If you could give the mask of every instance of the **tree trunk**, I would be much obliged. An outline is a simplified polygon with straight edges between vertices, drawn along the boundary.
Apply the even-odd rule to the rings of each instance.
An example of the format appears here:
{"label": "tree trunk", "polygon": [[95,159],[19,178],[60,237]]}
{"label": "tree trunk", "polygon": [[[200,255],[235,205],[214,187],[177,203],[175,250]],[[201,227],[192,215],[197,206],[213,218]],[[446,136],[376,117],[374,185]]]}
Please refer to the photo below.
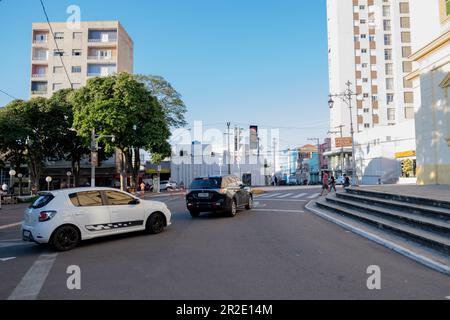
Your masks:
{"label": "tree trunk", "polygon": [[120,180],[121,190],[123,191],[127,191],[128,184],[127,173],[127,162],[125,153],[121,150],[120,150],[118,155],[119,157],[119,162]]}

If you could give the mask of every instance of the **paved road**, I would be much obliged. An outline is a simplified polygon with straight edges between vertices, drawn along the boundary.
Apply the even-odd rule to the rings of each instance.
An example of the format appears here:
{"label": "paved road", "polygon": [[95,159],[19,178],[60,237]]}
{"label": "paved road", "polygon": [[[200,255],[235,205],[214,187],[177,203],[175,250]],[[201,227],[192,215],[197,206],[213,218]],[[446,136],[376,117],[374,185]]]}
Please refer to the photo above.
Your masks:
{"label": "paved road", "polygon": [[[160,198],[166,201],[174,214],[172,227],[162,234],[155,236],[135,234],[91,241],[71,252],[55,254],[46,247],[20,243],[18,227],[0,231],[0,258],[16,258],[5,262],[0,261],[0,299],[15,298],[60,299],[282,299],[446,299],[450,294],[450,278],[427,268],[389,250],[348,232],[305,211],[304,206],[312,199],[317,197],[319,189],[310,189],[272,191],[256,199],[256,209],[249,212],[243,211],[235,218],[225,218],[218,215],[208,214],[194,220],[187,214],[182,197]],[[82,274],[82,290],[69,292],[66,285],[67,278],[66,269],[72,265],[80,266]],[[378,291],[368,291],[366,284],[368,276],[365,270],[372,265],[380,265],[382,274],[382,289]]]}

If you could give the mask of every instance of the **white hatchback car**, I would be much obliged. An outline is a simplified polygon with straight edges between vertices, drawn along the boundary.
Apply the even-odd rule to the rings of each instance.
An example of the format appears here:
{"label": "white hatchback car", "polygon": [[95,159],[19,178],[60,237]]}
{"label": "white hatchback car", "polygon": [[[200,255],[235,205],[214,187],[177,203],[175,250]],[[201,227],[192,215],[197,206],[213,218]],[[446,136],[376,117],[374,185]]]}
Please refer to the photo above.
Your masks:
{"label": "white hatchback car", "polygon": [[139,199],[130,194],[113,189],[105,188],[79,188],[40,193],[39,197],[26,212],[22,228],[23,241],[34,242],[41,244],[51,244],[57,251],[67,251],[76,247],[80,241],[100,237],[144,230],[151,234],[161,233],[165,227],[171,226],[171,212],[164,203]]}

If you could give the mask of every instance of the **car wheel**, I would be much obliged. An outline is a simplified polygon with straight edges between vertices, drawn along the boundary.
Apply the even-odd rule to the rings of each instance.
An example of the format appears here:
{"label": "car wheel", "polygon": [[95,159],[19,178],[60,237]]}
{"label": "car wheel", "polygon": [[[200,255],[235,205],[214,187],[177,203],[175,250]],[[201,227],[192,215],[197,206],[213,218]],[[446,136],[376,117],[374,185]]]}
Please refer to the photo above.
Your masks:
{"label": "car wheel", "polygon": [[80,236],[79,232],[75,227],[71,226],[62,226],[55,231],[52,237],[51,245],[57,250],[62,252],[71,250],[75,248],[79,244],[80,240]]}
{"label": "car wheel", "polygon": [[191,216],[194,218],[198,218],[200,216],[200,212],[199,211],[195,211],[191,210],[192,211],[189,211]]}
{"label": "car wheel", "polygon": [[253,197],[250,196],[249,201],[249,202],[245,207],[246,210],[252,210],[253,206]]}
{"label": "car wheel", "polygon": [[151,215],[148,219],[146,225],[146,231],[150,234],[157,234],[161,233],[164,229],[165,225],[165,218],[163,214],[158,212]]}
{"label": "car wheel", "polygon": [[235,217],[237,213],[237,207],[236,200],[233,199],[231,203],[231,206],[229,212],[229,216],[231,217]]}

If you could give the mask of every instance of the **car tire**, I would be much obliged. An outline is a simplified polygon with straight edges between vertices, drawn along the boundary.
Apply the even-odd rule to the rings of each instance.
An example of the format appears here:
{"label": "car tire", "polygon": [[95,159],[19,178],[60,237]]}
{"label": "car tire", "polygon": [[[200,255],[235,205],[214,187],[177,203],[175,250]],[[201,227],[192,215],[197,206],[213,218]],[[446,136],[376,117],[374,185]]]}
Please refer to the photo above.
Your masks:
{"label": "car tire", "polygon": [[67,226],[62,226],[57,229],[52,236],[51,245],[58,251],[63,252],[72,250],[77,247],[81,239],[79,230],[75,227],[70,225],[65,225]]}
{"label": "car tire", "polygon": [[233,199],[231,202],[230,208],[228,212],[229,217],[235,217],[237,214],[237,205],[236,200]]}
{"label": "car tire", "polygon": [[165,225],[165,217],[162,213],[158,212],[157,213],[153,213],[147,220],[146,225],[146,232],[149,234],[157,234],[161,233],[164,229]]}
{"label": "car tire", "polygon": [[198,218],[200,216],[200,212],[198,211],[191,210],[189,211],[192,218]]}
{"label": "car tire", "polygon": [[249,202],[245,207],[246,210],[252,210],[253,208],[253,197],[250,196],[249,201]]}

